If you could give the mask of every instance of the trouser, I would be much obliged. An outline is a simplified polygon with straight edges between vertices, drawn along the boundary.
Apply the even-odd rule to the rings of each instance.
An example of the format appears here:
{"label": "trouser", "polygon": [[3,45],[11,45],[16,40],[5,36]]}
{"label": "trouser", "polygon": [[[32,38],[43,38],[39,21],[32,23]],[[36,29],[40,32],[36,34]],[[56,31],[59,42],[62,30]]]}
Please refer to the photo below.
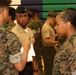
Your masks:
{"label": "trouser", "polygon": [[33,66],[32,62],[27,62],[25,67],[20,73],[19,71],[19,75],[33,75]]}
{"label": "trouser", "polygon": [[53,46],[49,47],[50,46],[43,46],[43,50],[42,55],[44,63],[44,67],[45,75],[52,75],[53,63],[54,57],[56,53],[56,52]]}
{"label": "trouser", "polygon": [[40,38],[36,43],[35,41],[34,48],[36,55],[37,62],[38,66],[38,70],[42,71],[43,66],[42,63],[42,56],[41,58],[42,54],[41,56],[42,50],[42,42]]}

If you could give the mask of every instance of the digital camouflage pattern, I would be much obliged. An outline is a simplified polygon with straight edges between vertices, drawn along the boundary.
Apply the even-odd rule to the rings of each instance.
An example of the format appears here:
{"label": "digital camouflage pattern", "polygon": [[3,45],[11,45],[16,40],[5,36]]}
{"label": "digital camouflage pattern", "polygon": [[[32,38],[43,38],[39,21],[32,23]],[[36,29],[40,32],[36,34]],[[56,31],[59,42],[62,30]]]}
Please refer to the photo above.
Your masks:
{"label": "digital camouflage pattern", "polygon": [[36,19],[37,25],[38,23],[39,30],[41,33],[41,29],[43,24],[41,20],[40,19]]}
{"label": "digital camouflage pattern", "polygon": [[16,25],[15,22],[14,24],[8,25],[7,29],[10,30]]}
{"label": "digital camouflage pattern", "polygon": [[37,59],[38,67],[39,70],[43,70],[41,69],[43,68],[41,58],[42,60],[42,42],[41,35],[41,31],[42,25],[43,25],[41,20],[40,19],[36,19],[36,21],[38,25],[39,31],[38,29],[39,33],[39,36],[36,42],[35,41],[35,46],[34,46],[36,54]]}
{"label": "digital camouflage pattern", "polygon": [[58,37],[58,42],[59,42],[57,46],[58,47],[59,47],[65,42],[66,38],[67,37],[61,36]]}
{"label": "digital camouflage pattern", "polygon": [[64,42],[59,49],[59,50],[56,55],[54,59],[53,71],[53,75],[76,75],[76,33],[74,33],[71,37]]}
{"label": "digital camouflage pattern", "polygon": [[9,24],[4,24],[4,26],[6,30],[10,30],[17,24],[13,23],[15,24],[7,25]]}
{"label": "digital camouflage pattern", "polygon": [[35,19],[31,18],[30,19],[30,20],[28,24],[27,25],[29,28],[33,30],[33,34],[34,33],[38,32],[39,26],[38,28],[38,24]]}
{"label": "digital camouflage pattern", "polygon": [[42,44],[41,35],[41,31],[42,23],[40,19],[34,20],[36,19],[31,18],[31,19],[27,26],[34,31],[32,32],[35,33],[34,36],[36,33],[37,37],[35,39],[34,49],[36,54],[36,57],[38,65],[38,69],[42,71],[42,67],[43,69],[41,58],[42,60],[41,54],[42,56],[41,52],[42,54]]}
{"label": "digital camouflage pattern", "polygon": [[13,55],[12,56],[15,54],[19,53],[20,51],[21,44],[19,42],[17,37],[16,36],[16,35],[9,31],[5,30],[6,29],[2,26],[0,26],[0,75],[18,75],[18,73],[14,67],[15,66],[11,63],[10,62],[9,55]]}

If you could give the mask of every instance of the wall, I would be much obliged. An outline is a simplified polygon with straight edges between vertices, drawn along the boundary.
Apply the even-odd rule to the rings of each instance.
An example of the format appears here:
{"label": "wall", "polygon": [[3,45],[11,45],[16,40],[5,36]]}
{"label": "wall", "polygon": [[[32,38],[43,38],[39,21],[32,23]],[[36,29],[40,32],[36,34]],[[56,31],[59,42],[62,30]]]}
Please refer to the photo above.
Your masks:
{"label": "wall", "polygon": [[68,8],[72,8],[70,7],[76,8],[76,0],[13,0],[12,4],[10,5],[16,8],[17,6],[17,5],[21,4],[25,6],[25,8],[29,9],[30,8],[35,8],[39,9],[40,13],[40,17],[42,20],[46,20],[45,19],[49,10],[54,10],[55,12],[59,12]]}
{"label": "wall", "polygon": [[18,5],[21,4],[21,0],[12,0],[11,5],[11,7],[17,8]]}
{"label": "wall", "polygon": [[57,12],[59,12],[68,8],[72,8],[70,7],[76,8],[76,0],[43,0],[43,4],[42,8],[44,13],[43,14],[43,18],[46,18],[48,10],[53,10]]}

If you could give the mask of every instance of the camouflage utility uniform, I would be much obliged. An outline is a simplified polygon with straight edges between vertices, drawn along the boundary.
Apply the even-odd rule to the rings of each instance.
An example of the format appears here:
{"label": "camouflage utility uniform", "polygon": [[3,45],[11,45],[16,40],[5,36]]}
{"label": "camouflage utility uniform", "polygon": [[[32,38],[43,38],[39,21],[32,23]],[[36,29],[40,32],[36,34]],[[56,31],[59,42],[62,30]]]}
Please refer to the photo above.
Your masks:
{"label": "camouflage utility uniform", "polygon": [[14,24],[8,25],[9,24],[4,24],[5,29],[10,30],[16,25],[15,22]]}
{"label": "camouflage utility uniform", "polygon": [[[31,29],[32,29],[33,32],[35,36],[35,40],[34,48],[36,55],[38,65],[38,69],[41,70],[42,70],[42,65],[41,58],[42,46],[41,35],[41,31],[42,23],[40,19],[34,20],[36,19],[31,18],[30,21],[27,26]],[[37,35],[35,35],[35,34],[36,34]]]}
{"label": "camouflage utility uniform", "polygon": [[53,75],[76,75],[76,33],[74,33],[71,37],[64,42],[60,47],[59,50],[55,56],[54,61],[53,71]]}
{"label": "camouflage utility uniform", "polygon": [[42,60],[42,49],[43,51],[42,47],[42,43],[41,32],[42,25],[43,25],[41,20],[40,19],[36,19],[36,21],[38,25],[39,31],[38,29],[39,33],[39,36],[35,45],[35,49],[37,54],[37,60],[38,64],[38,68],[41,72],[42,68],[43,68],[41,58]]}
{"label": "camouflage utility uniform", "polygon": [[38,28],[39,30],[38,25],[35,19],[31,18],[28,24],[27,25],[32,31],[33,29],[33,33],[34,33],[38,32]]}
{"label": "camouflage utility uniform", "polygon": [[4,27],[2,26],[0,26],[0,75],[18,75],[18,73],[13,64],[17,63],[22,61],[22,55],[20,51],[21,44],[19,42],[17,37],[16,36],[16,35],[9,31],[6,31]]}
{"label": "camouflage utility uniform", "polygon": [[8,30],[10,30],[17,24],[13,23],[15,24],[8,25],[8,28],[7,26]]}

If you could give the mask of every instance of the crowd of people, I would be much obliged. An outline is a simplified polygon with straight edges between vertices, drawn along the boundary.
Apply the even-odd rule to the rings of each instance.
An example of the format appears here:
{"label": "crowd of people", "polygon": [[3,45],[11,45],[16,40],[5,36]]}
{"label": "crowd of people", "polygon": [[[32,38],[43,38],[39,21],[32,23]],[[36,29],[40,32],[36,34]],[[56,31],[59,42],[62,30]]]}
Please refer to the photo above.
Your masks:
{"label": "crowd of people", "polygon": [[[16,9],[12,7],[10,7],[10,2],[11,4],[12,0],[0,0],[0,75],[75,75],[76,73],[76,36],[76,9],[74,8],[68,8],[58,13],[57,13],[52,10],[48,10],[48,13],[46,19],[44,23],[42,21],[39,17],[39,11],[38,9],[30,8],[32,9],[27,9],[22,5],[18,5],[18,7]],[[43,69],[42,59],[43,59],[44,67],[44,71]],[[14,22],[15,20],[16,22],[16,23]]]}

